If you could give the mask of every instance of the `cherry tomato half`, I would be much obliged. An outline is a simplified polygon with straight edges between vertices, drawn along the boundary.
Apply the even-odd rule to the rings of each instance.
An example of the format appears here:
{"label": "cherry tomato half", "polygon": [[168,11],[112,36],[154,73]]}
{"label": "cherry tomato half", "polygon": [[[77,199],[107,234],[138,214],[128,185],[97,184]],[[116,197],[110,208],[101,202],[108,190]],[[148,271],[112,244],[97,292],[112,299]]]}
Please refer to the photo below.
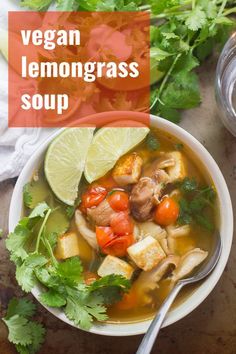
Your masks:
{"label": "cherry tomato half", "polygon": [[112,215],[110,223],[110,225],[113,231],[116,235],[122,235],[129,234],[133,233],[133,223],[127,212],[120,212]]}
{"label": "cherry tomato half", "polygon": [[82,210],[93,207],[98,206],[105,198],[107,194],[107,190],[103,187],[99,186],[95,187],[93,187],[87,190],[82,196],[82,200],[81,204]]}
{"label": "cherry tomato half", "polygon": [[131,234],[129,235],[117,236],[111,241],[103,248],[103,252],[106,254],[112,255],[113,256],[122,257],[126,255],[127,249],[134,241],[133,235]]}
{"label": "cherry tomato half", "polygon": [[109,194],[107,199],[112,209],[116,211],[124,211],[128,209],[129,207],[129,197],[127,193],[123,191],[115,190],[117,191],[112,191],[110,195]]}
{"label": "cherry tomato half", "polygon": [[167,226],[176,222],[179,215],[179,206],[177,202],[172,198],[166,196],[156,208],[154,218],[156,222],[160,225],[165,226]]}
{"label": "cherry tomato half", "polygon": [[107,227],[97,226],[96,229],[96,236],[99,247],[102,249],[111,241],[116,237],[113,232],[111,228],[112,227]]}

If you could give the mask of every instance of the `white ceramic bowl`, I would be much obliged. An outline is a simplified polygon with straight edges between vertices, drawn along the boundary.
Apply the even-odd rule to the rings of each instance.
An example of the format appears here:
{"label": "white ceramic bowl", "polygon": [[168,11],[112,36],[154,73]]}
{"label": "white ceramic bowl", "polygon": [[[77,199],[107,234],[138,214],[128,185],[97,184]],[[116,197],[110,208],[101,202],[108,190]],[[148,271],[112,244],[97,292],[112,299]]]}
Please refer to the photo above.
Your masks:
{"label": "white ceramic bowl", "polygon": [[[177,307],[170,311],[165,320],[163,327],[167,326],[183,318],[196,308],[210,293],[220,278],[226,265],[230,252],[233,233],[233,217],[231,201],[228,189],[222,173],[214,160],[205,148],[190,134],[178,126],[164,119],[155,116],[151,116],[151,126],[155,127],[167,132],[176,137],[192,150],[195,154],[202,162],[212,179],[216,188],[218,194],[220,211],[220,231],[223,246],[221,256],[219,262],[214,270],[208,278],[182,303]],[[13,230],[21,217],[22,209],[22,191],[24,184],[31,179],[32,173],[42,160],[45,152],[50,142],[60,131],[58,131],[45,141],[41,145],[31,157],[25,166],[18,179],[13,193],[10,207],[9,222],[9,231]],[[150,324],[150,320],[127,324],[121,323],[113,324],[109,323],[105,324],[96,323],[91,327],[90,332],[102,335],[113,336],[122,336],[135,335],[145,333]],[[58,309],[52,308],[47,308],[50,312],[63,321],[73,326],[75,325],[68,320],[64,313]],[[31,293],[39,300],[40,286],[36,286]],[[138,113],[130,112],[124,112],[128,119],[134,119]],[[111,114],[119,120],[121,112]],[[105,115],[110,115],[110,113],[105,113]]]}

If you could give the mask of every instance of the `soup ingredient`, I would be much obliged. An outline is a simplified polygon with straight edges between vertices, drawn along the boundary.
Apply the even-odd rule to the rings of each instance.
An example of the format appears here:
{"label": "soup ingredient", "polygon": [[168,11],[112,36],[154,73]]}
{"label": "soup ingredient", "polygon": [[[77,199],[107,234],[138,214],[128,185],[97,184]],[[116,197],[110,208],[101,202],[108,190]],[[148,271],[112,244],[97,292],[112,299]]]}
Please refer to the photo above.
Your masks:
{"label": "soup ingredient", "polygon": [[154,197],[156,190],[156,184],[153,179],[152,179],[148,177],[142,177],[139,181],[133,188],[131,192],[130,199],[130,206],[132,214],[137,221],[144,221],[148,220],[151,216],[152,211],[154,203]]}
{"label": "soup ingredient", "polygon": [[79,255],[80,254],[79,250],[78,237],[76,233],[74,232],[69,232],[60,236],[58,239],[56,251],[56,255],[58,259],[64,259]]}
{"label": "soup ingredient", "polygon": [[179,185],[183,195],[179,202],[180,210],[178,221],[179,224],[190,224],[194,222],[200,225],[209,231],[212,231],[214,228],[213,222],[209,214],[205,212],[207,207],[214,209],[214,202],[216,198],[216,194],[214,188],[210,186],[201,186],[197,183],[195,179],[191,179],[186,177]]}
{"label": "soup ingredient", "polygon": [[141,174],[141,170],[143,162],[142,158],[136,153],[134,151],[134,153],[127,155],[121,157],[117,162],[113,170],[112,175],[117,184],[121,186],[125,186],[131,184],[137,183],[139,179]]}
{"label": "soup ingredient", "polygon": [[81,207],[84,211],[85,210],[88,208],[95,207],[99,205],[105,198],[107,194],[107,190],[103,187],[99,186],[95,187],[92,187],[86,192],[82,195]]}
{"label": "soup ingredient", "polygon": [[173,224],[177,221],[179,214],[179,206],[177,202],[172,198],[166,196],[156,208],[154,218],[157,223],[158,224],[162,226],[167,226]]}
{"label": "soup ingredient", "polygon": [[149,132],[145,140],[147,147],[150,151],[155,151],[159,149],[160,147],[160,143],[155,135],[151,132]]}
{"label": "soup ingredient", "polygon": [[184,278],[192,272],[195,267],[196,267],[203,262],[208,255],[208,252],[204,251],[199,248],[194,248],[196,249],[191,250],[181,257],[179,264],[172,274],[172,281],[175,282],[179,280],[180,279]]}
{"label": "soup ingredient", "polygon": [[110,192],[108,196],[108,201],[113,210],[118,211],[116,212],[128,210],[129,206],[129,197],[127,193],[123,191],[118,190],[114,190]]}
{"label": "soup ingredient", "polygon": [[122,310],[126,310],[131,309],[137,307],[138,303],[138,300],[136,292],[134,287],[131,287],[130,291],[127,293],[123,295],[122,300],[116,303],[115,306],[117,309]]}
{"label": "soup ingredient", "polygon": [[96,227],[96,233],[97,241],[101,249],[102,253],[107,254],[109,254],[114,256],[121,257],[125,256],[127,252],[127,248],[134,242],[134,239],[133,234],[115,234],[112,228],[113,227]]}
{"label": "soup ingredient", "polygon": [[7,312],[4,318],[2,318],[8,329],[8,340],[15,345],[16,349],[19,353],[28,353],[33,354],[37,352],[40,348],[44,340],[45,336],[45,329],[42,324],[36,322],[31,320],[30,318],[35,315],[36,306],[29,300],[25,298],[17,299],[13,298],[9,301]]}
{"label": "soup ingredient", "polygon": [[[82,328],[87,329],[91,327],[94,318],[100,321],[104,321],[107,318],[105,305],[120,300],[122,293],[126,292],[130,287],[130,282],[119,275],[109,275],[96,281],[90,285],[86,285],[83,276],[83,268],[79,257],[72,257],[67,259],[62,262],[58,262],[55,257],[53,251],[55,243],[55,238],[46,233],[46,228],[48,217],[54,211],[45,203],[41,203],[34,208],[28,217],[24,217],[18,224],[13,233],[11,233],[6,241],[6,245],[16,266],[16,279],[24,291],[29,292],[34,287],[38,280],[44,285],[47,290],[41,294],[40,300],[44,305],[54,307],[63,307],[67,317]],[[32,246],[28,252],[27,242]]]}
{"label": "soup ingredient", "polygon": [[96,233],[90,229],[86,221],[81,212],[77,209],[75,213],[75,222],[78,230],[81,235],[88,243],[93,249],[98,250],[98,245],[96,235]]}
{"label": "soup ingredient", "polygon": [[134,241],[133,230],[134,226],[132,221],[129,216],[128,212],[123,212],[113,213],[110,219],[109,226],[101,227],[103,226],[96,226],[96,234],[98,245],[100,246],[102,253],[120,257],[126,256],[127,249]]}
{"label": "soup ingredient", "polygon": [[152,299],[151,291],[152,291],[159,287],[158,283],[168,271],[171,271],[177,267],[180,261],[180,257],[175,255],[170,255],[164,259],[156,266],[150,271],[142,271],[137,279],[134,283],[132,288],[135,290],[137,297],[141,303],[140,305],[146,305],[151,303]]}
{"label": "soup ingredient", "polygon": [[87,152],[93,136],[94,128],[66,128],[61,134],[56,137],[50,145],[46,154],[44,166],[45,174],[48,182],[51,188],[57,197],[66,204],[73,205],[77,197],[78,191],[78,186],[84,169]]}
{"label": "soup ingredient", "polygon": [[179,151],[168,152],[168,158],[172,158],[174,161],[174,166],[170,166],[166,168],[166,170],[169,176],[169,182],[176,182],[176,181],[184,179],[187,175],[185,160],[183,154]]}
{"label": "soup ingredient", "polygon": [[95,224],[99,226],[109,226],[112,216],[116,213],[111,207],[107,199],[105,199],[96,207],[87,209],[87,214],[90,221]]}
{"label": "soup ingredient", "polygon": [[151,221],[145,221],[147,222],[140,223],[136,223],[137,228],[138,226],[139,236],[138,236],[141,240],[149,235],[150,235],[159,241],[165,238],[166,238],[167,234],[165,229],[156,224],[155,222]]}
{"label": "soup ingredient", "polygon": [[120,258],[109,255],[108,256],[107,255],[97,271],[98,275],[102,277],[114,274],[118,275],[122,275],[124,277],[128,279],[131,279],[132,275],[133,275],[134,269],[130,264]]}
{"label": "soup ingredient", "polygon": [[135,264],[140,268],[146,271],[150,270],[156,266],[162,259],[166,257],[165,253],[156,239],[150,236],[147,236],[147,237],[140,241],[135,243],[127,249],[127,251],[130,257]]}
{"label": "soup ingredient", "polygon": [[93,139],[89,147],[85,168],[85,176],[88,182],[90,183],[105,175],[109,171],[114,167],[119,158],[128,152],[137,145],[145,138],[148,133],[150,129],[146,127],[124,127],[120,128],[116,127],[105,127],[98,130]]}
{"label": "soup ingredient", "polygon": [[113,214],[111,218],[110,225],[114,233],[118,235],[122,235],[129,234],[133,233],[133,230],[134,226],[132,221],[130,217],[129,216],[128,212],[118,212],[120,213]]}
{"label": "soup ingredient", "polygon": [[170,225],[166,227],[166,231],[167,231],[169,237],[173,237],[175,238],[188,236],[191,230],[190,226],[188,224],[186,225],[180,225],[182,226],[176,225]]}

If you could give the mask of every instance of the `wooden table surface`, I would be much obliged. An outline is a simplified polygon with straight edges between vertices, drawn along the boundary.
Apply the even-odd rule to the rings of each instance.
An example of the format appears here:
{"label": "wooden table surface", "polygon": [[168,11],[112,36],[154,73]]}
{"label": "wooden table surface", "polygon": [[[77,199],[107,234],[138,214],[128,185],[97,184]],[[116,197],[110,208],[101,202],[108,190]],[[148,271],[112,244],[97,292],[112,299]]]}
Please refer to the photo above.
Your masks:
{"label": "wooden table surface", "polygon": [[[176,324],[162,330],[155,345],[153,353],[160,354],[236,354],[236,246],[234,242],[231,255],[227,266],[218,284],[205,301],[194,311]],[[231,195],[233,204],[236,204],[236,139],[229,134],[222,125],[218,116],[214,98],[214,83],[215,61],[209,60],[200,74],[203,99],[201,107],[186,112],[181,125],[203,143],[218,163],[227,182]],[[50,314],[39,303],[37,319],[43,323],[47,329],[46,340],[39,354],[121,354],[134,354],[143,336],[121,337],[105,337],[87,333],[73,328],[57,319]],[[0,184],[0,226],[4,231],[4,236],[0,243],[0,292],[1,316],[9,300],[13,296],[23,295],[14,278],[14,268],[5,249],[4,240],[7,234],[8,213],[10,200],[15,180],[8,180]],[[14,347],[7,342],[7,332],[4,324],[0,321],[0,354],[6,354],[15,353]]]}

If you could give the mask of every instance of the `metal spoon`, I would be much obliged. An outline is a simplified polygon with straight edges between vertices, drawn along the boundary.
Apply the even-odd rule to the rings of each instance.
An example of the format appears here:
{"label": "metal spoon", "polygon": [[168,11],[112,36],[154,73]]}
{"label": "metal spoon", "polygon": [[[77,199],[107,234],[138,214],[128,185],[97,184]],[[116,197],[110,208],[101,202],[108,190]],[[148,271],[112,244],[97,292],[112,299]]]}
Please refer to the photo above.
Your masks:
{"label": "metal spoon", "polygon": [[216,239],[216,243],[214,248],[203,264],[192,277],[187,278],[179,280],[171,291],[168,296],[163,303],[148,329],[136,353],[137,354],[149,354],[151,351],[162,324],[168,311],[180,290],[181,290],[183,286],[197,282],[203,279],[209,275],[215,267],[219,260],[222,248],[222,244],[221,239],[219,232],[217,232]]}

